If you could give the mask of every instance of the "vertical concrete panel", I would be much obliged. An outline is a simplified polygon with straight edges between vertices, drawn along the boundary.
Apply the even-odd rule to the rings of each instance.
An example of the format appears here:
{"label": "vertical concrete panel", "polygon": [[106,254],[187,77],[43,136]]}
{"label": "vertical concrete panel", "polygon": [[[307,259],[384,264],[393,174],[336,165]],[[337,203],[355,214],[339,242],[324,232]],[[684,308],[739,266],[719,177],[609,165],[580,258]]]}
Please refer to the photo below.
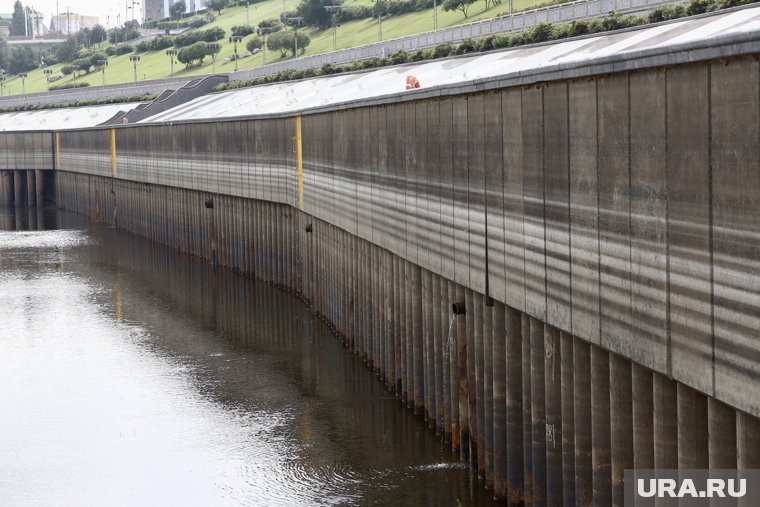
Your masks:
{"label": "vertical concrete panel", "polygon": [[440,187],[440,202],[441,208],[440,223],[441,237],[440,242],[442,246],[441,252],[441,268],[440,273],[443,278],[454,281],[456,277],[455,270],[455,236],[456,226],[454,210],[454,180],[456,164],[454,162],[454,128],[453,103],[451,99],[444,99],[439,102],[439,120],[438,124],[439,132],[438,159]]}
{"label": "vertical concrete panel", "polygon": [[428,153],[427,137],[428,133],[428,102],[420,102],[415,104],[415,128],[414,159],[415,163],[413,173],[410,182],[412,192],[414,199],[414,205],[413,212],[415,217],[414,226],[410,240],[414,242],[416,249],[416,264],[425,269],[431,269],[428,253],[431,248],[431,218],[427,211],[430,195],[427,157]]}
{"label": "vertical concrete panel", "polygon": [[469,157],[468,150],[469,139],[468,128],[468,106],[466,98],[457,97],[452,99],[452,130],[451,134],[453,190],[452,197],[454,223],[453,227],[454,279],[455,283],[469,287],[470,285],[469,237],[468,190]]}
{"label": "vertical concrete panel", "polygon": [[26,171],[26,201],[28,206],[31,207],[37,206],[37,179],[34,170],[30,169]]}
{"label": "vertical concrete panel", "polygon": [[402,346],[403,360],[407,396],[405,401],[409,408],[414,408],[414,381],[415,377],[414,362],[414,336],[415,316],[413,312],[415,301],[414,268],[412,264],[405,259],[403,262],[403,277],[404,303],[402,311],[403,315],[403,325]]}
{"label": "vertical concrete panel", "polygon": [[404,251],[401,255],[409,261],[416,264],[418,260],[418,244],[419,240],[417,230],[418,215],[416,203],[416,180],[417,160],[416,145],[417,139],[416,120],[417,112],[415,103],[410,102],[401,104],[403,110],[403,127],[404,143],[402,175],[398,182],[400,192],[402,196],[402,213],[401,220],[405,225],[405,233],[402,237],[403,244],[400,248]]}
{"label": "vertical concrete panel", "polygon": [[574,375],[574,338],[570,334],[562,332],[560,336],[561,356],[561,388],[562,446],[562,484],[563,490],[562,505],[572,505],[576,504],[575,481],[575,446]]}
{"label": "vertical concrete panel", "polygon": [[544,320],[546,316],[546,273],[544,177],[543,88],[532,88],[523,91],[522,98],[523,177],[525,259],[525,278],[526,298],[525,311],[532,316]]}
{"label": "vertical concrete panel", "polygon": [[540,320],[531,317],[530,322],[531,403],[532,457],[532,494],[533,504],[537,506],[546,505],[547,497],[547,466],[545,380],[545,349],[544,324]]}
{"label": "vertical concrete panel", "polygon": [[633,468],[634,461],[633,438],[632,374],[630,361],[613,354],[610,358],[610,406],[611,428],[611,453],[612,491],[612,501],[614,505],[623,505],[623,480],[624,470]]}
{"label": "vertical concrete panel", "polygon": [[[475,352],[468,348],[470,340],[468,336],[472,336],[472,314],[464,316],[457,317],[456,322],[456,367],[452,371],[452,385],[457,387],[455,395],[452,400],[452,447],[459,449],[462,455],[466,456],[469,448],[470,428],[468,392],[468,378],[468,351],[471,356]],[[454,301],[459,302],[465,301],[468,314],[472,311],[472,301],[471,292],[466,290],[460,284],[454,284]],[[455,445],[455,438],[459,445]]]}
{"label": "vertical concrete panel", "polygon": [[601,345],[629,357],[633,351],[631,335],[631,296],[630,279],[631,275],[630,216],[629,126],[628,75],[616,75],[598,80],[598,169],[600,260],[601,330]]}
{"label": "vertical concrete panel", "polygon": [[484,474],[486,489],[493,490],[493,461],[494,457],[493,436],[493,364],[494,360],[493,353],[493,326],[494,302],[486,297],[484,309],[483,340],[483,390],[480,394],[483,398],[483,424]]}
{"label": "vertical concrete panel", "polygon": [[653,408],[654,452],[654,468],[678,468],[678,430],[677,405],[677,391],[676,382],[658,373],[653,373]]}
{"label": "vertical concrete panel", "polygon": [[27,205],[26,197],[25,192],[25,176],[24,171],[17,170],[13,171],[14,177],[14,182],[13,186],[14,190],[14,201],[17,208]]}
{"label": "vertical concrete panel", "polygon": [[467,102],[468,154],[467,177],[467,201],[464,205],[468,214],[468,225],[469,287],[478,292],[487,295],[486,286],[486,206],[485,198],[486,178],[485,155],[485,95],[479,94],[468,97]]}
{"label": "vertical concrete panel", "polygon": [[522,93],[518,88],[502,92],[502,135],[503,157],[503,191],[505,254],[504,262],[505,282],[505,302],[510,306],[521,311],[525,309],[525,244],[524,229],[523,168]]}
{"label": "vertical concrete panel", "polygon": [[632,398],[633,418],[633,467],[639,469],[649,469],[654,468],[654,430],[653,426],[654,416],[653,393],[653,372],[633,362],[631,366],[633,394]]}
{"label": "vertical concrete panel", "polygon": [[757,156],[760,146],[760,87],[757,61],[743,59],[711,66],[712,225],[712,255],[713,285],[715,396],[738,408],[756,415],[760,414],[760,400],[757,395],[757,380],[760,376],[760,344],[757,339],[760,326],[760,217],[758,210],[760,206],[760,163]]}
{"label": "vertical concrete panel", "polygon": [[0,182],[2,186],[2,203],[0,203],[1,206],[9,207],[13,207],[15,205],[14,196],[14,184],[13,171],[4,170],[0,173],[2,178]]}
{"label": "vertical concrete panel", "polygon": [[[669,68],[667,77],[668,85],[667,129],[668,155],[667,159],[669,267],[670,319],[672,374],[674,378],[707,393],[713,393],[712,336],[712,306],[710,236],[709,137],[709,107],[708,68],[703,66]],[[706,107],[693,107],[699,103]]]}
{"label": "vertical concrete panel", "polygon": [[492,347],[489,353],[492,359],[492,383],[493,443],[493,483],[494,497],[498,500],[508,500],[508,460],[509,452],[507,444],[507,352],[506,309],[503,304],[495,303],[493,308],[492,323]]}
{"label": "vertical concrete panel", "polygon": [[433,382],[432,391],[435,397],[431,402],[434,414],[436,431],[439,436],[444,437],[444,370],[446,366],[444,362],[444,349],[447,345],[448,331],[446,314],[442,313],[447,306],[442,300],[441,287],[441,278],[432,272],[430,277],[432,304],[432,334],[433,348],[431,360],[431,373]]}
{"label": "vertical concrete panel", "polygon": [[707,399],[704,395],[678,382],[677,389],[678,467],[690,469],[709,467],[708,421]]}
{"label": "vertical concrete panel", "polygon": [[450,282],[441,276],[439,280],[441,297],[440,304],[441,317],[443,322],[442,365],[443,427],[444,442],[452,443],[452,410],[454,406],[453,397],[455,389],[452,380],[452,375],[456,356],[454,347],[456,335],[456,316],[450,311],[453,294],[449,295],[449,286]]}
{"label": "vertical concrete panel", "polygon": [[422,316],[423,320],[422,324],[423,342],[423,355],[424,363],[423,368],[424,374],[423,378],[425,409],[425,418],[428,422],[428,427],[435,427],[435,402],[436,398],[434,390],[435,386],[433,361],[434,357],[433,307],[434,301],[432,275],[428,270],[422,269],[422,306],[423,312]]}
{"label": "vertical concrete panel", "polygon": [[708,398],[708,460],[710,469],[734,469],[738,467],[737,456],[737,439],[736,410],[713,398]]}
{"label": "vertical concrete panel", "polygon": [[423,315],[423,305],[422,300],[423,296],[422,277],[421,268],[415,265],[410,265],[412,278],[411,282],[412,294],[411,318],[412,322],[412,345],[414,400],[414,410],[415,414],[424,414],[425,398],[424,371]]}
{"label": "vertical concrete panel", "polygon": [[544,90],[544,134],[546,242],[546,313],[547,323],[566,331],[571,331],[570,239],[569,180],[569,107],[568,85],[564,82],[548,86]]}
{"label": "vertical concrete panel", "polygon": [[487,424],[485,387],[487,382],[485,353],[487,326],[486,298],[480,294],[474,293],[475,314],[475,363],[476,387],[474,395],[476,400],[478,457],[477,468],[479,477],[485,479],[487,475],[485,471],[488,461],[488,452],[486,436],[486,428]]}
{"label": "vertical concrete panel", "polygon": [[405,246],[406,240],[405,221],[403,214],[405,199],[403,181],[405,177],[404,139],[404,115],[403,106],[394,105],[387,108],[388,145],[388,168],[390,177],[386,197],[386,210],[390,250],[397,255],[404,257],[406,253]]}
{"label": "vertical concrete panel", "polygon": [[742,412],[737,411],[736,416],[737,452],[737,467],[740,469],[755,469],[760,468],[760,420]]}
{"label": "vertical concrete panel", "polygon": [[484,127],[485,147],[485,181],[486,239],[485,249],[486,253],[487,295],[501,302],[505,302],[507,298],[506,273],[505,266],[505,250],[506,246],[504,210],[504,153],[503,140],[502,93],[492,93],[485,96],[485,123]]}
{"label": "vertical concrete panel", "polygon": [[532,404],[532,384],[531,379],[532,375],[531,346],[531,317],[525,313],[521,313],[520,331],[522,342],[521,346],[522,374],[523,440],[523,465],[524,491],[523,498],[527,504],[532,504],[534,487],[533,476],[533,443]]}
{"label": "vertical concrete panel", "polygon": [[340,140],[347,149],[342,168],[342,180],[345,190],[344,229],[350,233],[362,237],[358,231],[358,225],[360,210],[366,200],[366,196],[362,196],[361,204],[359,198],[359,192],[361,181],[360,173],[364,170],[363,155],[361,151],[363,143],[362,141],[364,129],[363,124],[363,110],[357,109],[349,112],[344,127],[348,132]]}
{"label": "vertical concrete panel", "polygon": [[564,429],[562,423],[562,350],[559,330],[551,326],[544,325],[544,372],[545,394],[545,412],[546,478],[546,505],[562,505],[564,496],[563,479],[563,437]]}
{"label": "vertical concrete panel", "polygon": [[467,407],[469,427],[469,457],[471,466],[475,468],[480,462],[481,457],[480,452],[480,424],[477,404],[478,400],[477,394],[482,384],[478,385],[478,344],[482,342],[482,306],[479,300],[479,295],[466,288],[465,297],[467,312],[466,324],[467,348],[466,366],[467,380]]}
{"label": "vertical concrete panel", "polygon": [[512,505],[521,504],[525,499],[525,458],[523,437],[524,433],[523,406],[523,340],[521,318],[521,312],[508,306],[506,310],[505,332],[506,348],[506,419],[507,473],[508,500]]}
{"label": "vertical concrete panel", "polygon": [[427,102],[426,117],[426,157],[424,167],[424,184],[420,185],[426,204],[427,219],[426,226],[428,230],[427,237],[427,243],[425,247],[429,269],[434,273],[438,274],[442,273],[442,259],[443,251],[449,248],[448,244],[444,247],[441,234],[443,206],[442,202],[444,182],[441,175],[442,154],[439,147],[442,140],[441,132],[445,129],[441,123],[440,101]]}
{"label": "vertical concrete panel", "polygon": [[653,71],[631,74],[630,79],[630,177],[631,275],[632,319],[635,335],[635,354],[631,357],[641,364],[658,371],[667,371],[667,228],[666,127],[666,83],[664,71]]}
{"label": "vertical concrete panel", "polygon": [[612,504],[611,475],[610,446],[611,442],[610,429],[610,378],[609,353],[595,346],[591,346],[590,362],[591,370],[591,422],[593,503],[594,507],[606,507]]}
{"label": "vertical concrete panel", "polygon": [[373,227],[375,235],[375,240],[377,244],[384,248],[389,248],[389,241],[387,232],[388,228],[387,223],[388,218],[385,209],[387,201],[386,195],[388,183],[390,154],[389,147],[387,117],[387,108],[382,108],[377,110],[378,118],[378,123],[376,141],[378,145],[378,179],[373,187],[377,204],[373,209]]}

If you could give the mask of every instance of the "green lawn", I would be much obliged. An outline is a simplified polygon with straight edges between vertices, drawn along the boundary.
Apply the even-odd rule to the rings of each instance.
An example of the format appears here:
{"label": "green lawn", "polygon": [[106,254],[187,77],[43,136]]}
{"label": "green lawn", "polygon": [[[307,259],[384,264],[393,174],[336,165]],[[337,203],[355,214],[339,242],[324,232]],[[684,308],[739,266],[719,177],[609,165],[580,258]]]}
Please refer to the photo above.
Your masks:
{"label": "green lawn", "polygon": [[[431,10],[386,18],[382,21],[383,39],[389,39],[433,30],[433,14]],[[362,45],[378,41],[378,28],[376,18],[345,23],[337,29],[337,47],[340,49]],[[484,2],[479,0],[470,7],[468,19],[464,17],[460,11],[446,12],[439,6],[438,21],[439,28],[490,18],[506,13],[507,2],[484,10]],[[170,61],[164,50],[152,52],[140,53],[141,59],[137,67],[139,81],[170,77]],[[134,81],[133,64],[129,60],[129,54],[110,58],[105,73],[105,84],[113,84]],[[256,26],[263,19],[278,17],[283,8],[283,0],[268,0],[250,6],[248,14],[252,26]],[[246,24],[246,7],[236,7],[224,10],[214,22],[201,28],[206,29],[216,26],[223,28],[229,36],[232,26]],[[312,39],[304,55],[314,55],[332,50],[332,30],[307,29]],[[25,81],[26,93],[46,91],[45,75],[42,68],[29,73]],[[56,81],[55,85],[77,82],[86,82],[93,86],[99,86],[104,82],[100,71],[94,71],[89,74],[76,78],[68,76]],[[202,66],[186,70],[183,64],[175,63],[175,77],[212,73],[211,59],[207,57]],[[223,59],[233,53],[233,45],[225,39],[216,63],[216,72],[230,72],[234,70],[234,63],[223,63]],[[5,82],[4,95],[22,93],[22,79],[9,75]],[[246,69],[262,65],[262,54],[239,60],[238,69]],[[542,0],[514,0],[513,6],[517,11],[541,4]],[[279,52],[267,51],[268,64],[281,60]],[[345,0],[344,5],[371,4],[371,0]],[[288,9],[295,8],[296,0],[285,0]],[[238,50],[244,51],[246,42],[252,35],[244,39]],[[49,67],[58,74],[62,65],[56,65]]]}

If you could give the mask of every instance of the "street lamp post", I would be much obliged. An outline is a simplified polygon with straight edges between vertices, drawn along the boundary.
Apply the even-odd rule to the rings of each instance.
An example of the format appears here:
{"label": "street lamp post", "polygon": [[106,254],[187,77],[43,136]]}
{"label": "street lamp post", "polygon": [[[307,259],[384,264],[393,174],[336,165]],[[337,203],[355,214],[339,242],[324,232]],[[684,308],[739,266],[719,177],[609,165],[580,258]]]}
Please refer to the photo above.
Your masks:
{"label": "street lamp post", "polygon": [[235,72],[239,71],[238,70],[238,57],[237,44],[242,40],[242,36],[236,36],[234,35],[229,37],[229,41],[233,43],[234,45],[234,50]]}
{"label": "street lamp post", "polygon": [[297,58],[298,54],[297,33],[298,27],[304,19],[303,17],[289,17],[284,19],[293,27],[294,31],[294,58]]}
{"label": "street lamp post", "polygon": [[437,5],[437,0],[433,0],[434,21],[434,31],[437,31],[438,27]]}
{"label": "street lamp post", "polygon": [[50,90],[50,77],[53,73],[52,69],[44,69],[43,72],[46,76],[47,91],[49,92]]}
{"label": "street lamp post", "polygon": [[27,73],[23,72],[18,74],[19,76],[22,80],[22,92],[25,97],[25,80],[28,75]]}
{"label": "street lamp post", "polygon": [[337,15],[341,9],[341,5],[332,5],[328,6],[324,6],[325,10],[331,15],[331,21],[333,32],[333,51],[336,51],[337,39],[337,23],[336,25]]}
{"label": "street lamp post", "polygon": [[207,46],[211,51],[212,65],[212,73],[215,73],[215,63],[216,57],[218,53],[221,48],[220,44],[216,43],[208,43]]}
{"label": "street lamp post", "polygon": [[249,6],[250,0],[246,0],[245,6],[246,8],[246,25],[249,26],[250,26],[249,10]]}
{"label": "street lamp post", "polygon": [[268,34],[276,30],[272,27],[261,27],[256,30],[258,35],[262,36],[262,54],[263,58],[262,65],[266,65],[266,60],[267,42]]}
{"label": "street lamp post", "polygon": [[383,0],[375,0],[377,13],[378,25],[378,33],[379,41],[383,41],[382,24],[382,8],[384,4]]}
{"label": "street lamp post", "polygon": [[105,86],[105,69],[108,65],[108,61],[104,59],[100,59],[96,61],[96,62],[100,69],[102,74],[102,85]]}
{"label": "street lamp post", "polygon": [[2,97],[4,93],[4,82],[6,78],[5,74],[3,69],[0,69],[0,97]]}
{"label": "street lamp post", "polygon": [[171,79],[173,79],[173,75],[174,71],[173,72],[174,64],[174,59],[177,54],[178,53],[176,49],[167,49],[165,53],[166,53],[166,55],[170,57],[171,73]]}
{"label": "street lamp post", "polygon": [[140,60],[141,57],[138,55],[130,55],[129,60],[133,63],[134,75],[134,82],[137,83],[137,64]]}

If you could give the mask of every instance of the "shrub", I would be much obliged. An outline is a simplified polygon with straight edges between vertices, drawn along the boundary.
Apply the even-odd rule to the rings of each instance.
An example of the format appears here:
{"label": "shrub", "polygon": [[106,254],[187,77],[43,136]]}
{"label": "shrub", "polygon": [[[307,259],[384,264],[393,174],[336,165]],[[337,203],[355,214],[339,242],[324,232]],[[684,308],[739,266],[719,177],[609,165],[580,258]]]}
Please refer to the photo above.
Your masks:
{"label": "shrub", "polygon": [[450,43],[446,43],[438,45],[434,49],[434,58],[441,58],[453,54],[455,47]]}
{"label": "shrub", "polygon": [[132,46],[127,44],[123,44],[123,45],[116,46],[114,49],[114,53],[117,57],[118,56],[126,54],[131,53],[136,49]]}
{"label": "shrub", "polygon": [[202,32],[202,40],[205,42],[214,42],[225,38],[226,33],[221,27],[215,27],[208,30]]}
{"label": "shrub", "polygon": [[254,29],[248,25],[240,25],[238,26],[233,26],[231,30],[231,35],[236,36],[245,37],[253,33]]}
{"label": "shrub", "polygon": [[89,83],[83,82],[77,82],[75,83],[69,83],[58,85],[50,86],[50,90],[61,90],[66,89],[81,88],[90,86]]}
{"label": "shrub", "polygon": [[77,70],[76,69],[73,65],[64,65],[61,69],[61,73],[66,76],[70,75]]}
{"label": "shrub", "polygon": [[262,39],[258,37],[254,37],[249,40],[246,44],[246,49],[252,53],[256,50],[260,50],[263,46],[263,41]]}
{"label": "shrub", "polygon": [[272,33],[280,30],[283,26],[279,20],[275,18],[270,18],[261,21],[258,25],[258,28],[266,28],[271,29]]}

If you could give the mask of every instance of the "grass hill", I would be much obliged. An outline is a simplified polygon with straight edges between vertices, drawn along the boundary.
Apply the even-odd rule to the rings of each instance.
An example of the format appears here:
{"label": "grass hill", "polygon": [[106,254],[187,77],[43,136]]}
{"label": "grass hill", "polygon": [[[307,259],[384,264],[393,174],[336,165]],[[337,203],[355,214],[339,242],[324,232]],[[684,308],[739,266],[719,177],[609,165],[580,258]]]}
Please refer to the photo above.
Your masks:
{"label": "grass hill", "polygon": [[[296,0],[266,0],[249,6],[247,16],[245,7],[225,8],[213,23],[202,26],[199,31],[220,26],[229,36],[234,25],[245,25],[248,16],[251,26],[256,26],[261,20],[278,17],[282,11],[284,1],[287,9],[294,9]],[[433,10],[427,10],[384,18],[382,25],[384,40],[433,30]],[[347,22],[337,28],[337,48],[342,49],[372,43],[378,41],[378,26],[376,18]],[[508,9],[506,1],[484,11],[485,1],[479,0],[470,7],[468,19],[459,11],[446,12],[438,5],[438,24],[439,28],[490,18],[506,13]],[[170,77],[170,61],[164,50],[140,53],[141,59],[137,66],[138,81]],[[113,84],[134,82],[133,66],[128,54],[110,57],[105,72],[105,84]],[[309,27],[302,29],[309,34],[312,40],[304,56],[332,51],[332,29],[322,30]],[[46,90],[46,76],[42,68],[29,72],[25,81],[26,93],[42,92]],[[234,70],[234,62],[223,63],[224,58],[234,53],[233,44],[226,38],[218,42],[223,46],[216,60],[216,72],[230,72]],[[96,87],[103,83],[103,73],[93,70],[90,74],[77,77],[66,76],[56,81],[55,85],[84,82]],[[175,77],[183,77],[213,72],[211,60],[208,56],[202,66],[186,69],[183,64],[175,63]],[[22,79],[16,76],[8,76],[5,82],[4,94],[22,94]],[[239,60],[238,66],[241,70],[262,65],[262,53]],[[517,11],[542,4],[544,0],[514,0],[513,7]],[[267,51],[267,64],[282,60],[279,51]],[[345,0],[344,6],[371,5],[371,0]],[[238,46],[238,52],[244,51],[247,40],[256,35],[250,35]],[[63,64],[48,66],[58,75]],[[99,49],[105,49],[106,43]]]}

